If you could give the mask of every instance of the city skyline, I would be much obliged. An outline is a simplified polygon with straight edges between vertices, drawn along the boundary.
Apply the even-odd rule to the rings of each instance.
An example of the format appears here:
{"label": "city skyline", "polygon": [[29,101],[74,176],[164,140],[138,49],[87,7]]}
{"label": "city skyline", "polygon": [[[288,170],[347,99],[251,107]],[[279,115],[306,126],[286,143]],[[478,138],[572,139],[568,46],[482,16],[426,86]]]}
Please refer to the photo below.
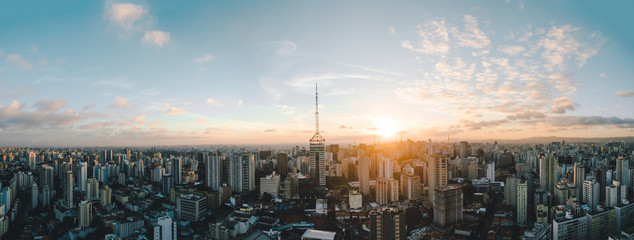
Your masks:
{"label": "city skyline", "polygon": [[540,136],[582,137],[619,137],[634,136],[633,76],[634,36],[627,25],[634,20],[627,12],[633,4],[625,1],[609,6],[601,3],[500,1],[490,2],[320,2],[217,3],[200,1],[187,4],[139,1],[99,1],[82,3],[0,3],[0,142],[2,146],[123,146],[227,144],[284,143],[305,143],[314,132],[314,84],[319,83],[320,132],[331,143],[364,143],[393,141],[398,138],[447,140],[447,136],[460,140],[517,139]]}

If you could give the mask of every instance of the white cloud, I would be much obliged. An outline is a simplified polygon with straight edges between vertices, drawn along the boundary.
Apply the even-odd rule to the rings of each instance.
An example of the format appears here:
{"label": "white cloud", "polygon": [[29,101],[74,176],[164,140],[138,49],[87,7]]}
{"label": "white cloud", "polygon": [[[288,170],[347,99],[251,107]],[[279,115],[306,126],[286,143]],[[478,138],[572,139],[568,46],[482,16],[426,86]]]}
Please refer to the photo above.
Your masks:
{"label": "white cloud", "polygon": [[109,79],[107,80],[101,80],[93,82],[93,85],[98,86],[105,86],[117,88],[127,89],[131,89],[135,87],[135,84],[131,81],[123,79]]}
{"label": "white cloud", "polygon": [[171,41],[170,34],[169,32],[165,32],[158,30],[154,30],[150,31],[146,31],[144,35],[141,40],[144,44],[148,44],[153,45],[160,47],[162,47],[166,44],[167,44]]}
{"label": "white cloud", "polygon": [[143,31],[153,23],[153,18],[143,6],[130,3],[124,3],[108,4],[111,2],[106,0],[106,9],[104,13],[104,18],[110,22],[110,27],[118,30],[120,37],[127,37],[134,33]]}
{"label": "white cloud", "polygon": [[129,103],[128,99],[121,97],[116,97],[115,99],[115,103],[109,106],[111,108],[131,108],[133,105],[130,103]]}
{"label": "white cloud", "polygon": [[389,29],[391,35],[392,33],[392,35],[396,33],[395,28],[393,27],[390,27]]}
{"label": "white cloud", "polygon": [[424,24],[418,25],[418,34],[421,38],[418,44],[413,45],[410,40],[406,40],[401,42],[401,46],[407,49],[420,53],[434,55],[443,55],[449,52],[450,48],[449,41],[449,35],[447,29],[445,25],[445,20],[439,20],[437,21],[430,21]]}
{"label": "white cloud", "polygon": [[34,105],[38,110],[39,111],[51,112],[55,112],[57,111],[64,106],[65,106],[66,102],[64,100],[58,99],[41,99]]}
{"label": "white cloud", "polygon": [[464,18],[465,25],[464,27],[464,31],[459,31],[455,28],[451,30],[452,34],[457,41],[457,45],[468,47],[477,48],[477,49],[486,47],[490,44],[490,40],[483,31],[478,28],[478,23],[477,18],[470,15],[465,15]]}
{"label": "white cloud", "polygon": [[598,76],[601,78],[604,78],[608,76],[604,73],[602,73]]}
{"label": "white cloud", "polygon": [[634,96],[634,92],[630,90],[626,90],[628,91],[618,91],[615,93],[619,96],[624,97],[629,97]]}
{"label": "white cloud", "polygon": [[[580,28],[569,25],[564,25],[560,27],[553,25],[544,38],[539,41],[539,45],[544,49],[541,56],[548,62],[544,66],[549,70],[557,69],[566,70],[568,67],[565,60],[574,60],[576,67],[581,67],[586,64],[587,59],[595,55],[598,51],[598,47],[602,45],[604,41],[594,33],[587,36],[580,35]],[[577,39],[581,37],[588,37],[588,39],[595,41],[587,42],[581,42]]]}
{"label": "white cloud", "polygon": [[139,123],[143,124],[146,123],[146,115],[144,114],[139,116],[138,116],[133,119],[132,122]]}
{"label": "white cloud", "polygon": [[33,55],[34,54],[38,52],[38,47],[35,45],[31,45],[30,51]]}
{"label": "white cloud", "polygon": [[32,68],[32,64],[29,62],[23,59],[20,55],[16,54],[10,54],[9,56],[8,54],[5,60],[5,61],[14,65],[15,67],[20,68],[25,70],[29,70]]}
{"label": "white cloud", "polygon": [[171,107],[165,112],[163,113],[166,115],[179,115],[185,113],[185,111],[181,109],[175,107]]}
{"label": "white cloud", "polygon": [[208,119],[203,117],[204,118],[200,118],[196,120],[196,122],[201,123],[207,122]]}
{"label": "white cloud", "polygon": [[240,99],[238,101],[238,106],[242,106],[243,105],[243,101],[244,100]]}
{"label": "white cloud", "polygon": [[194,59],[193,63],[198,63],[209,62],[213,60],[215,58],[210,54],[205,54],[204,56]]}
{"label": "white cloud", "polygon": [[214,99],[210,98],[207,98],[206,103],[209,104],[217,106],[223,106],[223,104]]}
{"label": "white cloud", "polygon": [[526,50],[525,47],[521,46],[500,46],[497,50],[501,52],[512,56],[518,55]]}
{"label": "white cloud", "polygon": [[568,110],[569,111],[573,111],[575,108],[576,103],[575,103],[567,97],[562,97],[555,99],[554,103],[551,107],[553,113],[561,114],[564,113]]}

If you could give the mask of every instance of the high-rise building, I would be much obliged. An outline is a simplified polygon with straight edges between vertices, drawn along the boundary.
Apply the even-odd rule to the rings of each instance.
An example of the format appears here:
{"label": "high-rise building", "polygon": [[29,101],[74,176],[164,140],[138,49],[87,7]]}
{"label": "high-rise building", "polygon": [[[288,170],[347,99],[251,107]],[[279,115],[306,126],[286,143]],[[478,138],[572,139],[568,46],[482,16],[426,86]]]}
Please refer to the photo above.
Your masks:
{"label": "high-rise building", "polygon": [[468,151],[468,143],[466,141],[462,141],[460,142],[459,155],[461,159],[463,159],[467,157]]}
{"label": "high-rise building", "polygon": [[397,208],[388,208],[382,211],[372,211],[370,214],[371,227],[370,236],[371,240],[407,240],[407,234],[405,212],[401,211]]}
{"label": "high-rise building", "polygon": [[277,167],[277,172],[280,174],[281,180],[285,180],[287,178],[288,172],[288,154],[286,153],[278,153],[277,155],[276,153]]}
{"label": "high-rise building", "polygon": [[609,236],[613,236],[618,234],[617,230],[620,219],[617,219],[618,216],[616,207],[599,212],[595,212],[587,213],[585,217],[588,225],[587,228],[587,233],[588,239],[605,239]]}
{"label": "high-rise building", "polygon": [[172,220],[172,218],[168,216],[163,216],[158,218],[156,222],[153,223],[153,230],[154,240],[176,240],[178,239],[177,228],[177,222]]}
{"label": "high-rise building", "polygon": [[612,207],[616,206],[619,200],[618,197],[618,187],[614,185],[610,185],[605,187],[606,193],[605,202],[605,206],[608,207]]}
{"label": "high-rise building", "polygon": [[582,199],[583,193],[583,187],[585,179],[586,179],[585,174],[585,167],[582,163],[578,162],[574,162],[574,183],[577,191],[576,191],[575,195],[578,199]]}
{"label": "high-rise building", "polygon": [[434,196],[433,201],[433,207],[434,211],[433,218],[433,222],[437,227],[442,228],[447,228],[451,226],[456,223],[461,222],[463,218],[463,197],[462,188],[457,185],[450,185],[448,186],[440,187],[436,187]]}
{"label": "high-rise building", "polygon": [[88,180],[87,178],[86,189],[86,199],[90,201],[99,199],[99,181],[95,178],[89,178]]}
{"label": "high-rise building", "polygon": [[91,203],[87,201],[81,201],[79,205],[79,225],[81,228],[85,228],[89,226],[92,221],[92,203]]}
{"label": "high-rise building", "polygon": [[527,223],[527,210],[528,206],[527,202],[528,198],[527,185],[527,181],[522,178],[518,181],[517,186],[517,202],[516,207],[517,223],[523,224]]}
{"label": "high-rise building", "polygon": [[167,174],[163,176],[162,183],[162,193],[165,195],[167,195],[174,185],[173,178],[171,174]]}
{"label": "high-rise building", "polygon": [[486,163],[486,178],[493,182],[495,181],[495,162],[493,161]]}
{"label": "high-rise building", "polygon": [[392,178],[388,180],[388,188],[389,202],[398,202],[399,200],[399,184],[398,180]]}
{"label": "high-rise building", "polygon": [[515,206],[516,206],[517,202],[516,200],[517,196],[517,178],[514,176],[510,176],[506,178],[506,180],[504,190],[504,201],[506,205]]}
{"label": "high-rise building", "polygon": [[87,171],[87,163],[85,162],[80,162],[79,165],[77,180],[79,189],[80,191],[85,192],[86,190]]}
{"label": "high-rise building", "polygon": [[100,202],[102,206],[110,205],[112,203],[111,198],[112,200],[112,190],[107,186],[105,186],[104,189],[101,190],[101,193]]}
{"label": "high-rise building", "polygon": [[38,188],[37,183],[33,183],[31,189],[31,194],[32,206],[31,206],[33,209],[38,207],[39,197],[39,192]]}
{"label": "high-rise building", "polygon": [[278,196],[278,194],[280,186],[280,175],[278,175],[274,172],[271,174],[260,178],[260,196],[262,196],[266,193],[270,194],[273,198],[279,197]]}
{"label": "high-rise building", "polygon": [[66,205],[70,208],[74,207],[73,206],[73,192],[74,184],[72,171],[68,170],[66,174],[66,179],[64,187],[64,198]]}
{"label": "high-rise building", "polygon": [[359,189],[362,194],[370,194],[370,187],[369,182],[370,178],[369,174],[370,168],[370,159],[368,156],[364,155],[359,157],[359,166],[358,170],[359,182]]}
{"label": "high-rise building", "polygon": [[207,187],[211,188],[212,191],[218,191],[222,183],[222,169],[221,160],[219,156],[215,155],[209,155],[208,153],[204,153],[204,156],[206,176],[205,183]]}
{"label": "high-rise building", "polygon": [[233,155],[229,157],[230,165],[229,177],[230,181],[229,180],[230,185],[235,192],[251,191],[251,190],[255,189],[255,158],[253,154],[242,154],[238,155]]}
{"label": "high-rise building", "polygon": [[325,186],[326,182],[325,177],[325,139],[320,135],[319,130],[319,117],[318,104],[317,83],[316,85],[316,109],[315,116],[316,130],[314,136],[309,140],[310,146],[310,154],[309,152],[310,160],[310,165],[309,169],[311,178],[317,180],[320,186]]}
{"label": "high-rise building", "polygon": [[40,173],[39,184],[39,186],[43,187],[44,186],[53,186],[54,182],[54,178],[55,170],[54,168],[48,165],[42,165]]}
{"label": "high-rise building", "polygon": [[42,206],[50,206],[50,201],[51,197],[50,187],[47,185],[46,185],[42,187],[42,196],[41,198]]}
{"label": "high-rise building", "polygon": [[179,220],[187,220],[195,222],[200,221],[204,218],[207,212],[207,200],[206,196],[200,196],[192,194],[181,194],[177,199],[177,207],[176,212]]}
{"label": "high-rise building", "polygon": [[401,187],[401,193],[408,201],[420,199],[420,176],[415,175],[414,168],[410,164],[406,164],[401,173],[401,179],[400,183]]}
{"label": "high-rise building", "polygon": [[587,240],[587,230],[588,226],[586,217],[581,217],[573,218],[572,214],[569,214],[565,217],[560,217],[553,220],[552,233],[553,231],[553,240],[566,240],[570,239]]}
{"label": "high-rise building", "polygon": [[441,188],[447,186],[448,178],[448,160],[446,156],[436,154],[438,155],[434,155],[429,159],[431,163],[431,177],[429,183],[429,192],[430,200],[434,199],[433,195],[435,194],[435,188]]}
{"label": "high-rise building", "polygon": [[362,202],[363,197],[362,194],[355,191],[354,191],[350,193],[349,194],[349,205],[350,209],[361,209],[363,206],[363,200]]}
{"label": "high-rise building", "polygon": [[384,178],[378,178],[376,181],[376,202],[381,205],[385,205],[388,203],[389,199],[389,195],[388,193],[389,189],[388,184],[388,180]]}
{"label": "high-rise building", "polygon": [[557,160],[554,155],[551,153],[547,155],[541,155],[539,159],[540,159],[540,167],[539,171],[540,177],[540,188],[544,189],[547,192],[553,192],[555,188],[556,183],[558,180],[555,175],[556,171]]}
{"label": "high-rise building", "polygon": [[592,210],[590,211],[595,211],[597,208],[598,204],[600,200],[600,185],[593,176],[592,178],[585,180],[583,186],[582,202],[588,205],[588,207]]}
{"label": "high-rise building", "polygon": [[174,179],[174,183],[176,184],[180,184],[182,180],[182,165],[183,167],[182,159],[180,158],[173,158],[172,161],[172,175]]}

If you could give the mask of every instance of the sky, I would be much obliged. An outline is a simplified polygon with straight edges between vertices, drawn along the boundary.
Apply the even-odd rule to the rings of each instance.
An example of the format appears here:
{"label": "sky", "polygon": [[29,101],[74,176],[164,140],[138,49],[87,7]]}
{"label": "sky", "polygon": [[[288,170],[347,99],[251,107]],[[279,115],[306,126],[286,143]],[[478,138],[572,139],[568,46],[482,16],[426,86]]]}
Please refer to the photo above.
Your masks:
{"label": "sky", "polygon": [[315,83],[319,90],[320,131],[328,143],[384,142],[410,138],[414,140],[434,139],[443,140],[516,139],[538,136],[587,137],[634,136],[634,34],[632,30],[634,2],[624,1],[261,1],[4,1],[0,2],[0,146],[88,146],[307,143],[315,131]]}

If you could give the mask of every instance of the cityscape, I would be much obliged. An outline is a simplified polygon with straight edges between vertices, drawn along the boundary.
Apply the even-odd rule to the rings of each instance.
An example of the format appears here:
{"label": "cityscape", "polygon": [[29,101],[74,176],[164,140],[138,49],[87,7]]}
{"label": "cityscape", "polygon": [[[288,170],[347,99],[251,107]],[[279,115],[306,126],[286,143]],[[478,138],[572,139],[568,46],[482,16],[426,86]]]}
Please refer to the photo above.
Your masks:
{"label": "cityscape", "polygon": [[237,239],[256,240],[425,240],[429,239],[552,240],[634,240],[634,91],[634,33],[629,25],[634,22],[634,2],[528,1],[296,1],[259,2],[109,0],[81,2],[0,2],[0,239],[217,240]]}

